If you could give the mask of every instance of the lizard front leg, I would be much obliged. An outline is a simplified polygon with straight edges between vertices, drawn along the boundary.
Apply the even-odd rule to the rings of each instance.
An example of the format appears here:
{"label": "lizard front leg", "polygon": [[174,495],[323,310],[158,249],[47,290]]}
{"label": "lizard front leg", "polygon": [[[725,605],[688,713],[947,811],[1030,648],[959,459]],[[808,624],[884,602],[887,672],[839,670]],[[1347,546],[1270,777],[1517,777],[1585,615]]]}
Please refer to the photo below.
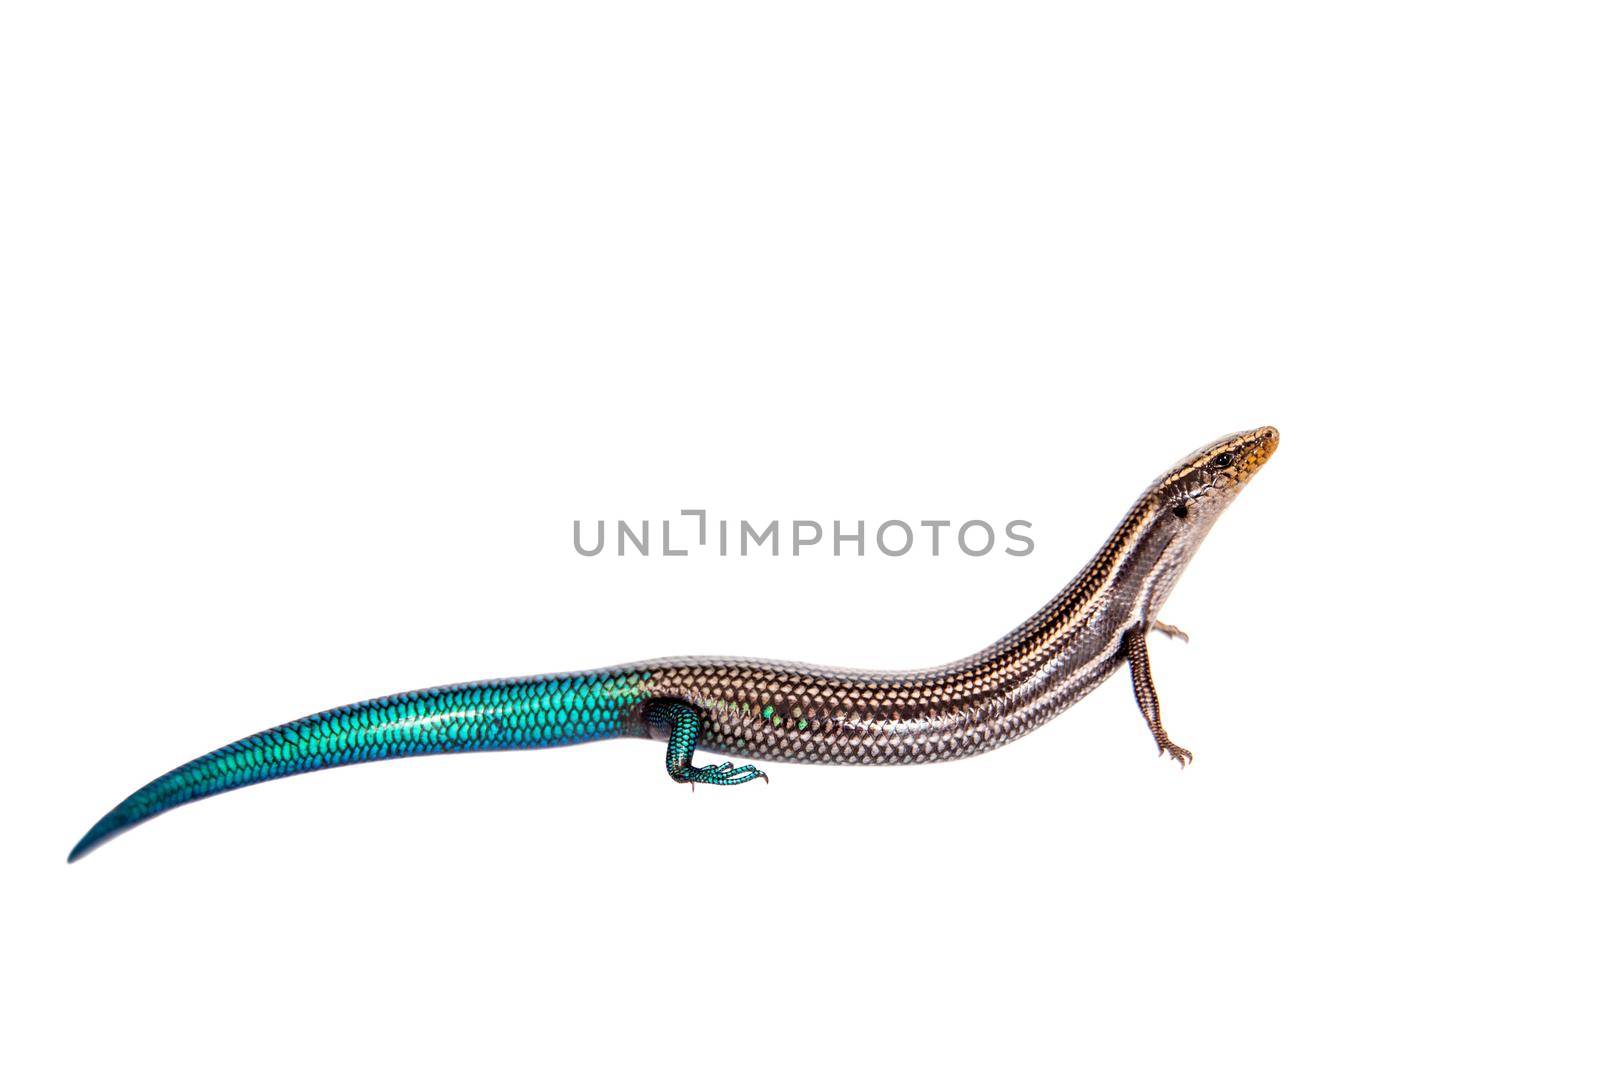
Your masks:
{"label": "lizard front leg", "polygon": [[1133,688],[1141,713],[1158,745],[1159,752],[1170,755],[1184,766],[1193,760],[1192,752],[1171,742],[1162,724],[1158,697],[1154,686],[1149,662],[1147,641],[1143,629],[1133,629],[1125,636],[1125,648],[1131,671]]}

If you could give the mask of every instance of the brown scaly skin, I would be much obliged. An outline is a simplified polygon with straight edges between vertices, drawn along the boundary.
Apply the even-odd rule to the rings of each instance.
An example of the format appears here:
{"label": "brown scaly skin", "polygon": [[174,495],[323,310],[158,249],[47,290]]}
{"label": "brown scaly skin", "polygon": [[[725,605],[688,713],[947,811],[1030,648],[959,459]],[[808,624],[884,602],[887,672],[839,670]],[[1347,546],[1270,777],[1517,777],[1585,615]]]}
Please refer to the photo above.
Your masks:
{"label": "brown scaly skin", "polygon": [[1126,661],[1130,663],[1137,702],[1161,751],[1186,764],[1192,754],[1171,742],[1163,727],[1145,646],[1149,629],[1173,630],[1155,619],[1175,582],[1216,519],[1277,448],[1279,433],[1271,426],[1223,437],[1186,457],[1145,491],[1098,553],[1062,591],[1030,619],[984,651],[954,663],[926,670],[870,672],[748,659],[706,658],[656,660],[615,669],[620,674],[643,677],[644,705],[658,714],[639,713],[630,733],[667,738],[665,707],[680,715],[692,709],[700,725],[699,748],[746,757],[805,763],[881,764],[918,763],[959,758],[987,751],[1029,733],[1087,694]]}

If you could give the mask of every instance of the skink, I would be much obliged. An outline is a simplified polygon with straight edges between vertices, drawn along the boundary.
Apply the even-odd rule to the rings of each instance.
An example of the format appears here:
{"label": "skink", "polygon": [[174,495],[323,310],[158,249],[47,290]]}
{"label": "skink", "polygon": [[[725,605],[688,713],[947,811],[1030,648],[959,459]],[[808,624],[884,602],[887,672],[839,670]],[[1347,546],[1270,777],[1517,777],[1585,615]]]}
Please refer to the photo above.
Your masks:
{"label": "skink", "polygon": [[1160,751],[1187,765],[1192,754],[1171,741],[1163,725],[1146,646],[1150,629],[1182,635],[1156,619],[1174,584],[1219,516],[1276,450],[1280,434],[1270,426],[1223,437],[1184,458],[1146,489],[1103,546],[1064,589],[1022,624],[982,652],[944,666],[913,671],[863,671],[743,658],[662,658],[595,671],[474,682],[408,692],[340,707],[254,734],[184,764],[137,790],[92,826],[68,856],[75,861],[114,835],[179,805],[253,783],[329,767],[422,754],[548,747],[620,737],[649,737],[666,742],[666,769],[675,783],[734,785],[768,777],[751,764],[694,765],[697,749],[748,759],[833,764],[903,764],[948,760],[982,753],[1029,733],[1083,697],[1126,662],[1137,703]]}

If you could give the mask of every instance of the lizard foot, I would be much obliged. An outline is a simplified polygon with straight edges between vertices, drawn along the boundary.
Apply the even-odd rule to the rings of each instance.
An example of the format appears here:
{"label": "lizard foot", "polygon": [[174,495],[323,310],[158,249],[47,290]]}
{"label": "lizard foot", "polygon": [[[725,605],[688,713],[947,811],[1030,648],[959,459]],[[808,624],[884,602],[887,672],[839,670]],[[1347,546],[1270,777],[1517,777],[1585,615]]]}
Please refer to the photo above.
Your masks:
{"label": "lizard foot", "polygon": [[1158,739],[1159,753],[1169,755],[1185,767],[1193,761],[1193,754],[1189,750],[1173,743],[1163,735]]}
{"label": "lizard foot", "polygon": [[1178,639],[1187,644],[1190,640],[1189,635],[1178,627],[1163,623],[1158,620],[1151,623],[1150,628],[1171,638]]}
{"label": "lizard foot", "polygon": [[751,765],[735,766],[730,762],[710,767],[686,767],[673,776],[675,780],[691,784],[726,785],[739,785],[758,779],[771,782],[766,773]]}

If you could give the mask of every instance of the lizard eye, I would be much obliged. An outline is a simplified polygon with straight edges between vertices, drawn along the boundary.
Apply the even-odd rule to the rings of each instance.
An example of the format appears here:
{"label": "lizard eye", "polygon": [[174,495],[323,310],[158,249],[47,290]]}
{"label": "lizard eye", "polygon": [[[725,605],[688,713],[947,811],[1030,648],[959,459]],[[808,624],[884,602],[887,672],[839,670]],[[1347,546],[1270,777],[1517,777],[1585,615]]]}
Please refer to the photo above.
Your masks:
{"label": "lizard eye", "polygon": [[1187,518],[1189,511],[1188,506],[1186,502],[1180,502],[1172,507],[1172,514],[1181,519]]}
{"label": "lizard eye", "polygon": [[1214,457],[1210,464],[1213,469],[1225,469],[1233,465],[1235,458],[1233,452],[1224,452]]}

